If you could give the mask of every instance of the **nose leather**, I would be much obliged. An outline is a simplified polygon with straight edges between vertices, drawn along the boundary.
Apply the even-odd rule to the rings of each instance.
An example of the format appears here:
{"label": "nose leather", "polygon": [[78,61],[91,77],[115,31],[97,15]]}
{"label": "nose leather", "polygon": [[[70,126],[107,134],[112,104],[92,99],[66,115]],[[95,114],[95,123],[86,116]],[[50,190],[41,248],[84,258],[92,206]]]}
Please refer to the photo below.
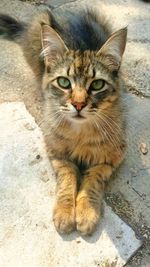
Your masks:
{"label": "nose leather", "polygon": [[82,102],[83,103],[78,102],[76,102],[74,103],[71,104],[77,109],[75,110],[80,111],[86,104]]}

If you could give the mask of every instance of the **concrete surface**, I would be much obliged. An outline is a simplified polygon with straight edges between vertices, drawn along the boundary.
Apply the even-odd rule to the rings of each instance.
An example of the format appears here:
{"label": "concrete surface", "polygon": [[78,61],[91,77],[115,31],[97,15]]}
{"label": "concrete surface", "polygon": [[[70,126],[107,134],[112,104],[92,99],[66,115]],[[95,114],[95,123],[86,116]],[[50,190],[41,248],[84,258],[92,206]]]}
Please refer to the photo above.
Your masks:
{"label": "concrete surface", "polygon": [[[137,0],[109,0],[107,1],[97,0],[91,2],[97,9],[101,9],[101,4],[106,15],[115,29],[128,25],[128,42],[123,62],[122,69],[126,91],[124,95],[124,100],[126,107],[128,150],[126,159],[118,171],[114,180],[109,187],[106,196],[106,201],[120,217],[124,219],[141,235],[145,238],[144,244],[131,260],[126,266],[131,267],[146,267],[150,266],[150,260],[149,256],[150,246],[150,170],[150,101],[150,55],[149,51],[150,35],[150,4]],[[38,123],[40,121],[41,105],[42,100],[40,93],[37,89],[33,75],[23,58],[22,53],[16,44],[0,39],[0,102],[9,101],[22,101],[26,104],[27,108],[35,118]],[[0,12],[14,15],[24,20],[39,9],[42,5],[34,5],[16,0],[0,0]],[[78,1],[62,1],[52,0],[43,2],[48,2],[56,8],[80,8],[81,5],[88,5],[91,1],[90,0]],[[140,149],[141,143],[145,143],[148,149],[148,153],[144,156]]]}
{"label": "concrete surface", "polygon": [[41,131],[36,124],[33,118],[27,111],[23,103],[19,102],[5,103],[0,105],[0,128],[3,130],[0,136],[0,206],[0,216],[1,220],[0,225],[0,266],[11,267],[72,267],[78,267],[111,266],[112,263],[116,267],[122,267],[137,249],[141,246],[142,242],[136,238],[134,231],[113,212],[110,207],[104,205],[104,215],[96,232],[90,237],[81,238],[79,234],[75,232],[69,235],[60,236],[54,228],[52,220],[52,212],[55,195],[55,181],[53,173],[45,151],[44,143]]}

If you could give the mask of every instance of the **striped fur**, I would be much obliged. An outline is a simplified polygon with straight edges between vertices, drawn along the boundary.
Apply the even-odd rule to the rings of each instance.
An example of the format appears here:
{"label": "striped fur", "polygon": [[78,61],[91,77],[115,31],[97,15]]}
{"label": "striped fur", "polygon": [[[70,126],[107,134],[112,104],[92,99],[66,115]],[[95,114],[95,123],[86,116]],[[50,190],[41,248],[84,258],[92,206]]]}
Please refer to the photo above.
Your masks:
{"label": "striped fur", "polygon": [[[84,235],[90,234],[94,231],[101,216],[101,207],[105,186],[110,179],[114,170],[119,166],[123,159],[126,145],[124,123],[122,112],[122,106],[120,96],[120,85],[119,70],[121,63],[122,57],[125,47],[127,30],[123,29],[110,35],[108,28],[98,16],[88,10],[77,14],[53,14],[49,11],[43,12],[30,23],[26,26],[18,38],[18,34],[16,40],[22,47],[26,58],[41,85],[43,92],[45,101],[43,101],[43,119],[41,125],[44,135],[47,148],[47,152],[55,172],[57,181],[56,197],[56,201],[54,209],[53,218],[56,229],[61,233],[68,233],[76,228],[79,231]],[[61,86],[59,82],[59,77],[64,77],[69,85],[66,89]],[[93,89],[93,82],[99,80],[103,86],[97,91]],[[17,24],[16,28],[21,29],[21,24]],[[9,27],[9,23],[5,23],[5,28]],[[0,24],[2,20],[1,16]]]}

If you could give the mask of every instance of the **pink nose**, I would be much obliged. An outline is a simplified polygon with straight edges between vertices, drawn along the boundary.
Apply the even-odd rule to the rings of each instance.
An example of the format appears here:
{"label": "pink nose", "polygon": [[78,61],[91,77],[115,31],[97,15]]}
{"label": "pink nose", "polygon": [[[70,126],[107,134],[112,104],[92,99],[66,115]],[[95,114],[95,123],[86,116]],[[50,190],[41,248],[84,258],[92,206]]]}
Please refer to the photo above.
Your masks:
{"label": "pink nose", "polygon": [[75,102],[71,104],[76,108],[77,111],[81,111],[82,109],[82,108],[87,104],[83,102],[79,103],[81,102]]}

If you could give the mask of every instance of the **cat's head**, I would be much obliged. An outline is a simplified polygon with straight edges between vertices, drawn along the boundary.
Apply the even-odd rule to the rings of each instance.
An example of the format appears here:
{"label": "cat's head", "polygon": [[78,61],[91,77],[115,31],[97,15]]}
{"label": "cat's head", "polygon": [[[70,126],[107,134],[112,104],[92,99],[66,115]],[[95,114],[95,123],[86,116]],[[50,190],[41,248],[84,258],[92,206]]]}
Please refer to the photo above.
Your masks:
{"label": "cat's head", "polygon": [[113,33],[100,49],[99,51],[88,51],[82,52],[69,50],[62,39],[54,29],[47,25],[42,25],[42,44],[43,48],[42,55],[44,57],[45,67],[45,72],[43,80],[43,86],[47,103],[47,107],[55,116],[55,118],[60,118],[76,123],[82,123],[93,120],[96,116],[98,117],[102,111],[106,110],[115,103],[119,96],[118,73],[120,66],[126,43],[127,28],[125,28]]}

